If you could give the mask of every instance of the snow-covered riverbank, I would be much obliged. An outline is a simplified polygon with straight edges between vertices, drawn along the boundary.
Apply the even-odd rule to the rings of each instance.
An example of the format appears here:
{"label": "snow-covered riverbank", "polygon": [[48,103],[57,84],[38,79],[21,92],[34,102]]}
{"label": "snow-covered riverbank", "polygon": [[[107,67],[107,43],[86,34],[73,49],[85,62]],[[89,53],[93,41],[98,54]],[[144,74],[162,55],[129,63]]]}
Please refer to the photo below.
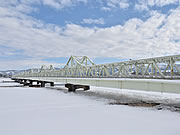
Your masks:
{"label": "snow-covered riverbank", "polygon": [[[124,106],[122,105],[109,105],[107,100],[101,98],[95,97],[82,96],[81,94],[67,93],[63,91],[59,91],[46,88],[27,88],[29,87],[21,88],[6,88],[0,87],[0,134],[5,135],[73,135],[141,135],[179,135],[180,133],[179,124],[180,126],[180,113],[173,112],[166,110],[158,110],[150,108]],[[91,91],[95,91],[94,87]],[[98,92],[103,91],[99,89]]]}

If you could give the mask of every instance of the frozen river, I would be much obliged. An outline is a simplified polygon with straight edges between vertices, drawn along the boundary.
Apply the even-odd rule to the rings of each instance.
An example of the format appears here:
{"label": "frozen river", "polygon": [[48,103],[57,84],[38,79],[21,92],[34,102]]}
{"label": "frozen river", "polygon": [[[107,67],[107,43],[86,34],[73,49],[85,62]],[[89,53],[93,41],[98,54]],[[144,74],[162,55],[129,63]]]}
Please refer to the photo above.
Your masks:
{"label": "frozen river", "polygon": [[[69,93],[62,91],[45,88],[12,87],[0,87],[0,135],[180,135],[180,113],[167,110],[157,110],[152,108],[134,107],[127,106],[121,105],[109,105],[107,100],[96,97],[88,96],[84,96],[80,94]],[[0,83],[0,86],[7,85],[4,83]]]}

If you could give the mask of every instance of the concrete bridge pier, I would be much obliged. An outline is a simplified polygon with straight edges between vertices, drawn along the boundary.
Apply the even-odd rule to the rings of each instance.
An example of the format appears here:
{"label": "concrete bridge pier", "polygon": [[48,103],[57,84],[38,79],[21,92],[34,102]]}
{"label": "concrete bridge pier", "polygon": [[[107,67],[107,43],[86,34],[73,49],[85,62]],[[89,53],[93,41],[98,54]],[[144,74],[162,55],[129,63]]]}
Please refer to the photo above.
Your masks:
{"label": "concrete bridge pier", "polygon": [[29,82],[27,79],[24,79],[23,85],[25,86],[29,86],[30,83]]}
{"label": "concrete bridge pier", "polygon": [[54,82],[50,82],[50,86],[53,87],[54,86]]}
{"label": "concrete bridge pier", "polygon": [[23,84],[23,80],[21,79],[20,79],[17,81],[21,84]]}
{"label": "concrete bridge pier", "polygon": [[29,80],[29,84],[32,85],[33,85],[33,80]]}
{"label": "concrete bridge pier", "polygon": [[41,81],[39,82],[41,87],[45,87],[45,82],[43,81]]}
{"label": "concrete bridge pier", "polygon": [[40,84],[41,87],[45,87],[45,86],[48,82],[52,88],[54,86],[54,82],[41,81],[36,82],[39,84]]}
{"label": "concrete bridge pier", "polygon": [[70,92],[75,92],[77,90],[75,89],[83,88],[85,90],[83,91],[91,89],[90,88],[90,86],[86,85],[79,85],[71,84],[67,83],[66,85],[65,83],[65,87],[68,88],[69,93]]}
{"label": "concrete bridge pier", "polygon": [[[24,85],[24,86],[35,87],[45,87],[45,85],[49,83],[52,88],[54,86],[54,82],[48,81],[37,80],[27,79],[21,79],[13,78],[11,79],[16,81],[14,82],[17,82]],[[35,82],[37,84],[32,84]]]}
{"label": "concrete bridge pier", "polygon": [[20,79],[17,81],[21,84],[24,84],[26,81],[26,79]]}

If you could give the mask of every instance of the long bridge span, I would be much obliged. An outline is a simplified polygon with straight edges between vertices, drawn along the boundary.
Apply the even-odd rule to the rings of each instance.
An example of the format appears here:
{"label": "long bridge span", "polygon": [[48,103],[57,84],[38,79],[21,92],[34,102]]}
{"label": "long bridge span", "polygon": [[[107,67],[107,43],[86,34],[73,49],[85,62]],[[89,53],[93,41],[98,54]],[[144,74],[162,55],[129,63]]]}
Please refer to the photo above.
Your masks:
{"label": "long bridge span", "polygon": [[69,83],[81,85],[89,85],[103,87],[109,87],[123,89],[132,89],[149,91],[170,92],[176,93],[180,93],[180,55],[172,55],[174,56],[169,56],[152,58],[135,60],[131,60],[120,62],[104,64],[95,64],[91,59],[86,56],[71,56],[67,63],[64,67],[59,69],[55,69],[52,65],[48,66],[43,65],[40,69],[31,69],[20,73],[13,76],[13,78],[24,79],[30,79],[47,81],[60,82],[65,84]]}

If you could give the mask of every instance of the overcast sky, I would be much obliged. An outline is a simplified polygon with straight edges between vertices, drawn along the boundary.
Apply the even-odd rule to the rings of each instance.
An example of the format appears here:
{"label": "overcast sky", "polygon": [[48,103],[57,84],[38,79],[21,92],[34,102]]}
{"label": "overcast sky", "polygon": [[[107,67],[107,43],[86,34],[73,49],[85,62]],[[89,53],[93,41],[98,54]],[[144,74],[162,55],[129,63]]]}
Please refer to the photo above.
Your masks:
{"label": "overcast sky", "polygon": [[39,67],[43,64],[52,64],[59,68],[64,64],[65,64],[69,56],[73,55],[88,56],[97,63],[112,62],[127,59],[133,59],[180,54],[180,0],[0,0],[0,70],[11,69],[24,69],[34,67]]}

